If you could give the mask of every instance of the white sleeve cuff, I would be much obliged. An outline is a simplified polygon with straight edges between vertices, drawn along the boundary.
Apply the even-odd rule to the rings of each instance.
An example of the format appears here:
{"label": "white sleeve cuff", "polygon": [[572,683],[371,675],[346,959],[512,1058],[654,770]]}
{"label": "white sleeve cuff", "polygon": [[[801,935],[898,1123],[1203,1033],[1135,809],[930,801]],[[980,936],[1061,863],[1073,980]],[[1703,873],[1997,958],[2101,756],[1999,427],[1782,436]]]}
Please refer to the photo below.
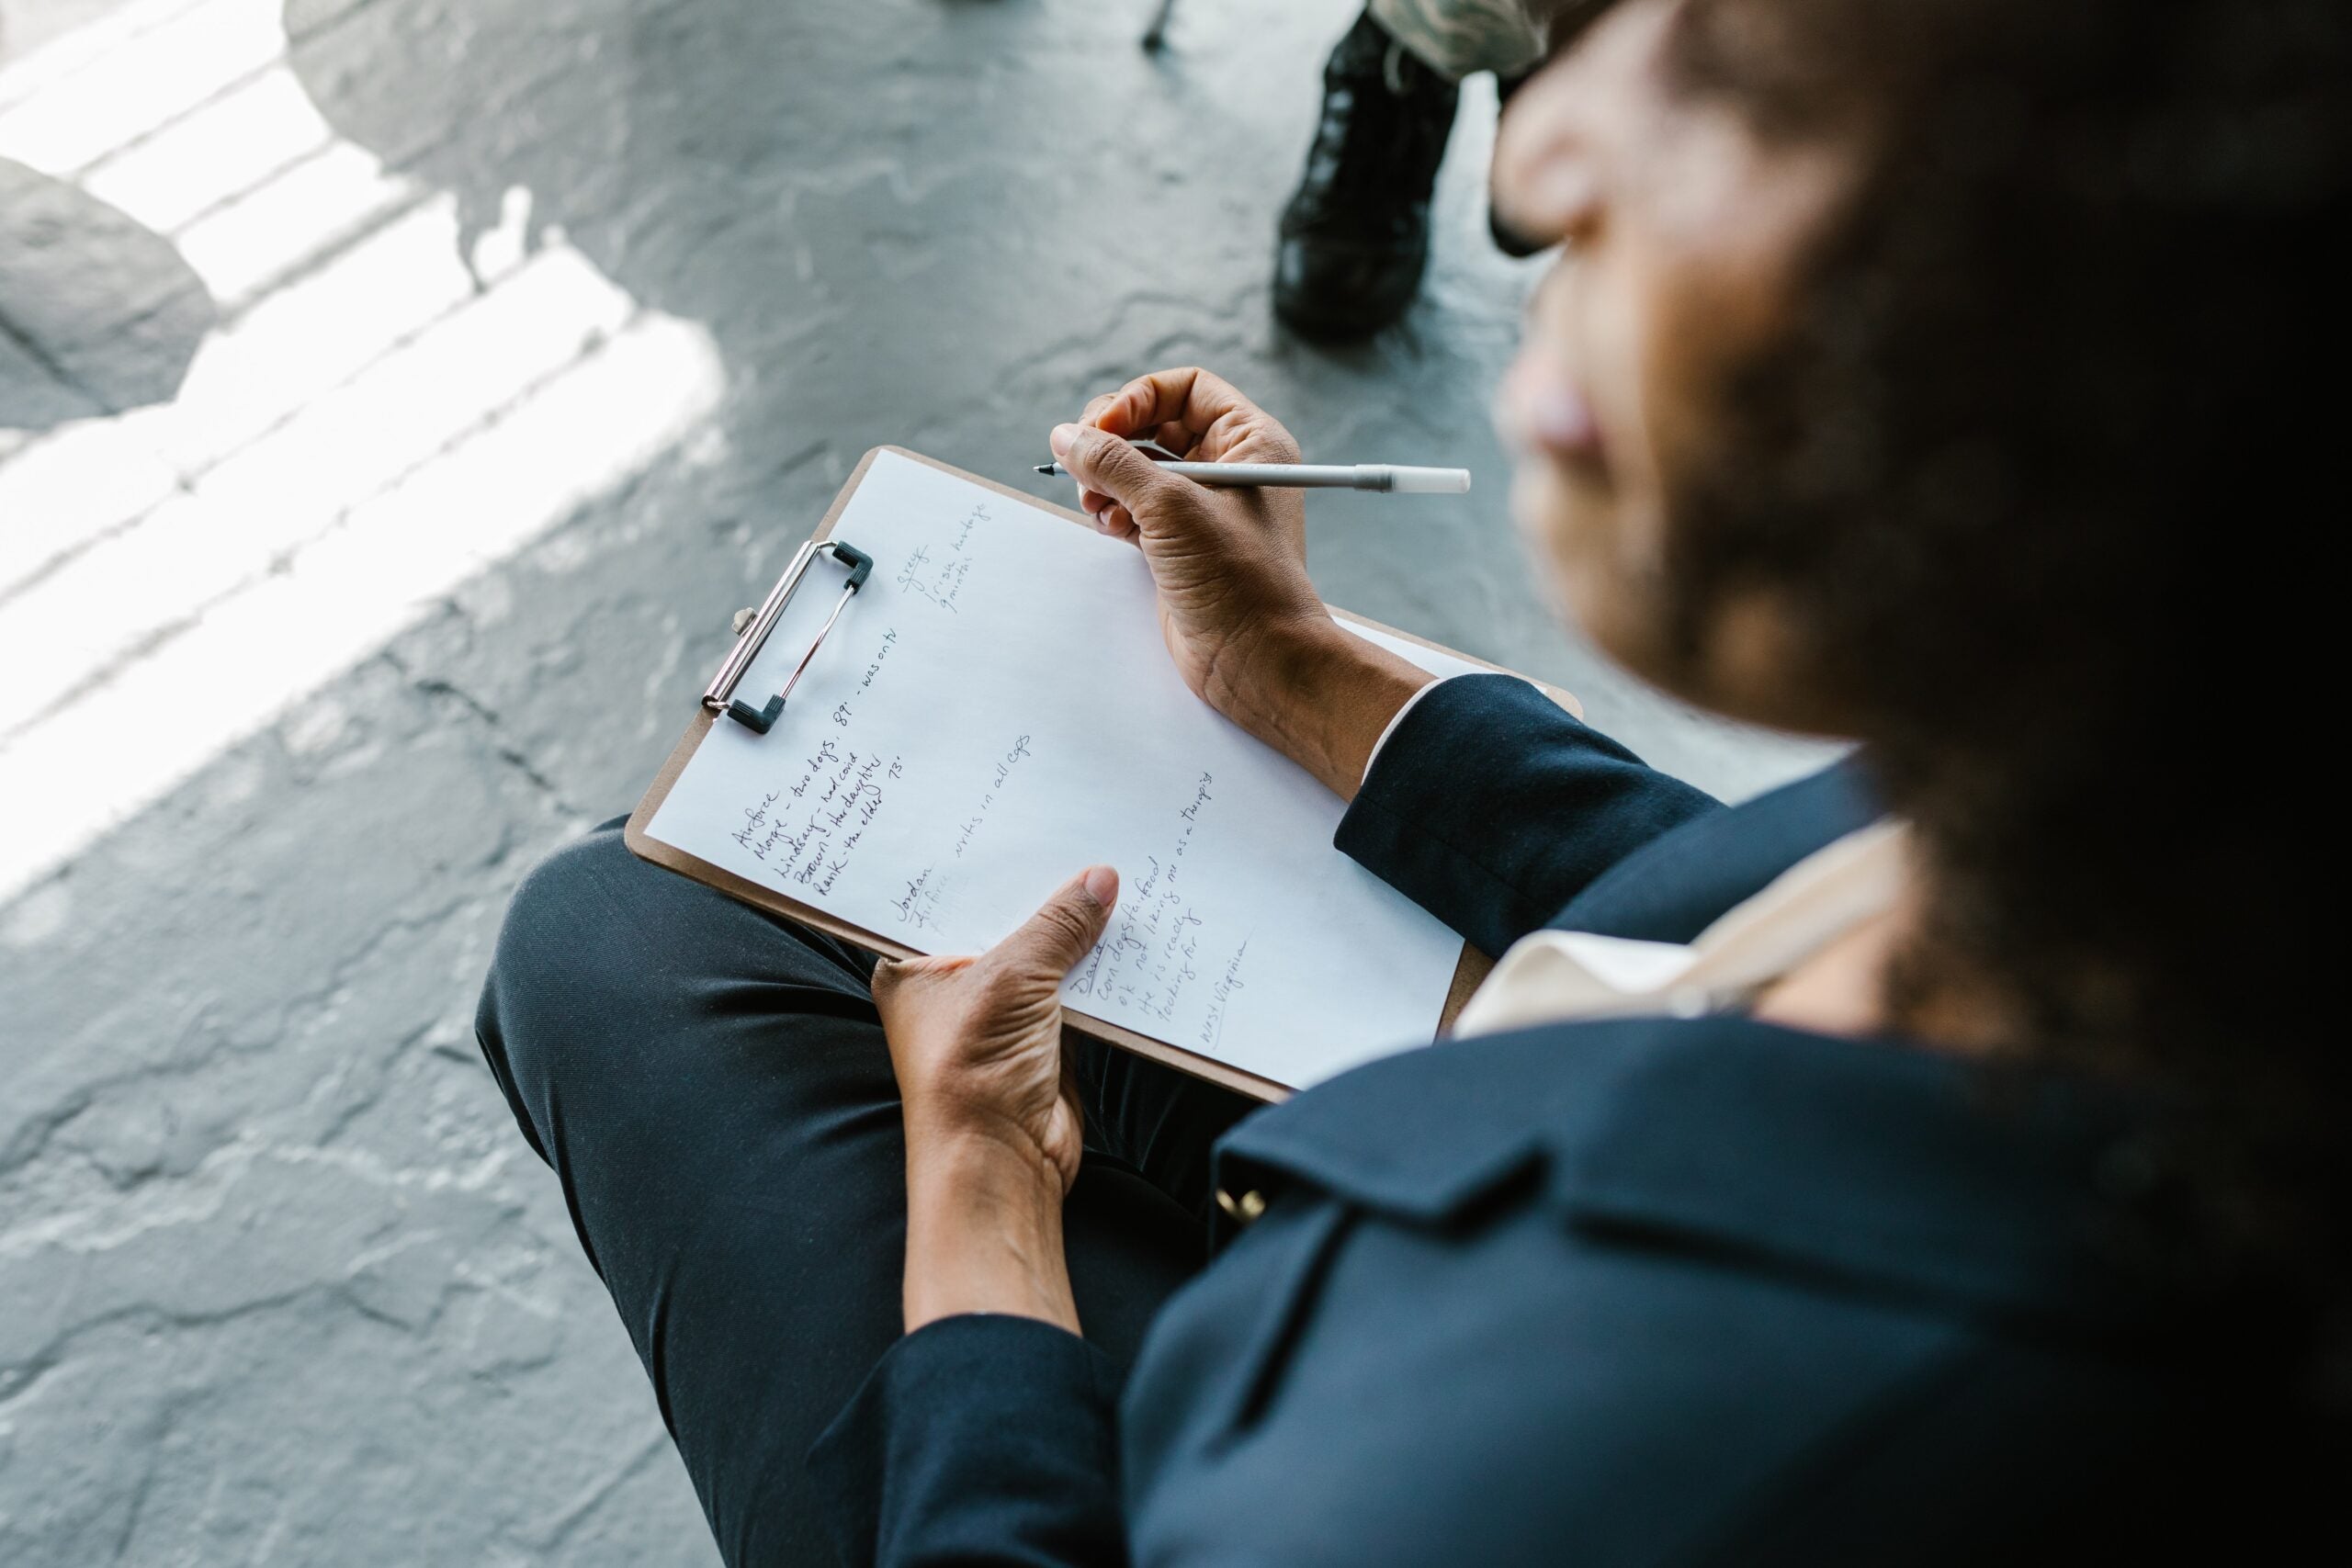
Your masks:
{"label": "white sleeve cuff", "polygon": [[1392,716],[1373,747],[1366,761],[1363,777],[1368,778],[1383,750],[1403,719],[1423,697],[1453,676],[1441,676],[1429,682],[1409,696]]}

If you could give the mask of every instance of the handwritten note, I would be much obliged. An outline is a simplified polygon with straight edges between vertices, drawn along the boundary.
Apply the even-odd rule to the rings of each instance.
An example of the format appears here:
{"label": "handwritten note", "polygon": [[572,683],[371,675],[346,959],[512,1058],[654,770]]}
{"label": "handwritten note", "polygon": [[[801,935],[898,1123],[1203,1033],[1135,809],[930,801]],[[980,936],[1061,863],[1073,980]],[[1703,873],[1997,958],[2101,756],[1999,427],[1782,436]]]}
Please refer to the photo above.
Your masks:
{"label": "handwritten note", "polygon": [[[1064,987],[1067,1006],[1296,1088],[1432,1036],[1460,948],[1458,937],[1331,847],[1342,806],[1304,772],[1220,717],[1184,688],[1160,640],[1149,574],[1135,547],[888,452],[879,456],[834,530],[876,559],[876,571],[842,617],[768,736],[723,720],[715,726],[650,824],[650,836],[831,914],[927,952],[977,951],[1000,939],[1069,876],[1091,863],[1118,867],[1123,891],[1109,931]],[[836,595],[839,570],[820,560],[744,679],[742,694],[764,701],[805,650]],[[1474,668],[1443,653],[1354,627],[1439,674]]]}

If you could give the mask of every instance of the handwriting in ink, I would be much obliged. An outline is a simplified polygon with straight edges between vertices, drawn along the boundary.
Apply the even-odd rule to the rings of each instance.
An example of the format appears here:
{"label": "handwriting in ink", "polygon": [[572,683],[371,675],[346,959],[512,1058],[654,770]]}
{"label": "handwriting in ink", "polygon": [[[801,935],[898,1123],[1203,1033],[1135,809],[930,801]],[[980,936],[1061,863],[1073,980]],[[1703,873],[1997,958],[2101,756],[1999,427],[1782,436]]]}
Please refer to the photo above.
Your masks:
{"label": "handwriting in ink", "polygon": [[804,761],[798,778],[765,794],[758,804],[743,808],[743,825],[729,836],[782,884],[820,895],[831,892],[852,867],[854,852],[884,808],[884,784],[904,776],[904,758],[862,752],[831,738],[822,739]]}
{"label": "handwriting in ink", "polygon": [[945,560],[933,560],[926,545],[910,553],[894,581],[897,586],[910,595],[953,613],[975,558],[959,553]]}
{"label": "handwriting in ink", "polygon": [[935,882],[935,866],[928,866],[907,883],[902,893],[892,904],[900,922],[922,930],[936,930],[935,918],[939,897],[939,889]]}
{"label": "handwriting in ink", "polygon": [[1173,1019],[1200,976],[1199,955],[1207,935],[1205,919],[1189,899],[1182,867],[1213,802],[1213,774],[1200,773],[1191,800],[1175,814],[1179,823],[1168,856],[1146,855],[1146,867],[1123,900],[1108,931],[1069,982],[1072,996],[1121,1003],[1163,1023]]}
{"label": "handwriting in ink", "polygon": [[780,792],[771,792],[765,795],[759,805],[743,808],[744,826],[730,835],[736,842],[757,855],[763,853],[757,845],[772,827],[769,813],[780,798]]}
{"label": "handwriting in ink", "polygon": [[797,783],[789,786],[789,793],[797,799],[804,797],[818,773],[839,755],[835,740],[828,739],[821,741],[815,754],[806,761],[804,774]]}
{"label": "handwriting in ink", "polygon": [[1211,988],[1211,1005],[1198,1035],[1198,1042],[1204,1054],[1214,1055],[1219,1046],[1230,1002],[1235,994],[1245,988],[1239,974],[1251,940],[1246,937],[1228,960],[1222,976]]}
{"label": "handwriting in ink", "polygon": [[1031,737],[1023,733],[995,761],[991,783],[982,795],[973,814],[960,825],[953,851],[954,858],[961,859],[978,834],[989,813],[1022,762],[1031,756]]}
{"label": "handwriting in ink", "polygon": [[896,627],[885,629],[878,647],[860,683],[860,692],[872,688],[886,660],[897,645],[899,635]]}
{"label": "handwriting in ink", "polygon": [[990,518],[989,502],[982,502],[976,504],[958,525],[956,532],[950,547],[958,554],[964,550],[977,525]]}
{"label": "handwriting in ink", "polygon": [[836,704],[829,716],[838,728],[848,728],[853,721],[855,700],[874,686],[888,656],[897,645],[899,636],[896,627],[885,629],[876,649],[865,672],[856,691]]}

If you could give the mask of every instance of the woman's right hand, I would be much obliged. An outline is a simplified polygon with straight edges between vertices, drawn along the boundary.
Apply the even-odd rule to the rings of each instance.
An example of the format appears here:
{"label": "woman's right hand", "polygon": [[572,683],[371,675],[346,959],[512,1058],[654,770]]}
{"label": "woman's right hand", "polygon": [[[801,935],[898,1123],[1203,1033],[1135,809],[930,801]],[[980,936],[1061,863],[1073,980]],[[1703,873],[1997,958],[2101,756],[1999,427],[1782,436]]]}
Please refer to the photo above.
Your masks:
{"label": "woman's right hand", "polygon": [[1220,378],[1201,369],[1155,371],[1089,403],[1079,423],[1056,426],[1049,438],[1053,453],[1082,485],[1081,505],[1102,532],[1138,543],[1155,577],[1163,637],[1186,683],[1213,706],[1247,726],[1269,671],[1295,644],[1329,628],[1329,617],[1305,570],[1303,494],[1293,489],[1211,489],[1166,472],[1130,441],[1151,438],[1186,461],[1296,463],[1299,448],[1288,430]]}
{"label": "woman's right hand", "polygon": [[1296,463],[1299,448],[1286,429],[1219,378],[1200,369],[1155,371],[1089,403],[1080,423],[1054,427],[1051,450],[1082,486],[1081,504],[1102,532],[1138,543],[1154,576],[1162,636],[1187,685],[1219,712],[1305,767],[1344,799],[1352,799],[1374,748],[1395,713],[1430,676],[1395,654],[1338,627],[1305,570],[1303,492],[1287,489],[1216,489],[1167,473],[1129,441],[1148,437],[1190,462]]}

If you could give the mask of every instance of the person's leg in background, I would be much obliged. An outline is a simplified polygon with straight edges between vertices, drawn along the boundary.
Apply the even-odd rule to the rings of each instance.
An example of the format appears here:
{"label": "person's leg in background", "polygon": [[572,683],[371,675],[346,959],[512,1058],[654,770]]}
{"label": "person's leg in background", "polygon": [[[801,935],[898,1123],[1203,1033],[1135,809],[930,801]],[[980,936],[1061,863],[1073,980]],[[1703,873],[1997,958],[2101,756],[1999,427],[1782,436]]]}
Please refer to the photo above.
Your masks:
{"label": "person's leg in background", "polygon": [[[502,931],[478,1020],[478,1038],[528,1141],[557,1172],[580,1240],[619,1309],[727,1561],[736,1563],[831,1561],[803,1459],[899,1331],[905,1214],[902,1121],[886,1044],[868,994],[872,956],[635,858],[610,824],[553,855],[518,890]],[[1130,1360],[1158,1304],[1205,1259],[1205,1231],[1195,1217],[1115,1159],[1088,1160],[1068,1202],[1065,1240],[1083,1330],[1117,1360]],[[1143,1089],[1126,1120],[1158,1127]]]}
{"label": "person's leg in background", "polygon": [[[1544,56],[1544,34],[1525,0],[1372,0],[1326,62],[1323,107],[1304,176],[1280,219],[1273,292],[1275,310],[1286,324],[1309,336],[1339,341],[1368,335],[1397,320],[1418,291],[1429,254],[1430,198],[1458,103],[1458,83],[1476,71],[1494,71],[1507,95]],[[1496,225],[1496,241],[1513,255],[1532,251]]]}

